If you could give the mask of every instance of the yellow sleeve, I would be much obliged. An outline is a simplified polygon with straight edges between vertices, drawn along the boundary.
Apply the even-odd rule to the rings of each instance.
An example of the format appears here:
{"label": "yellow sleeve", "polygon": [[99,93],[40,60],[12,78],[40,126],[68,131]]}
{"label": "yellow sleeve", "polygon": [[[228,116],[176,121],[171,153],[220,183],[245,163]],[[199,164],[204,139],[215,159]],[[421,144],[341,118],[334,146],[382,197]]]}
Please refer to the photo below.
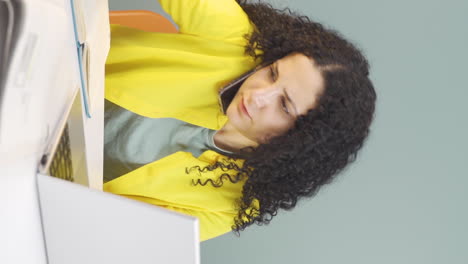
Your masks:
{"label": "yellow sleeve", "polygon": [[203,168],[225,157],[213,151],[207,150],[199,157],[195,159],[191,153],[183,152],[178,152],[146,165],[104,184],[104,191],[124,196],[128,198],[151,204],[198,218],[200,234],[200,241],[204,241],[231,231],[234,220],[238,213],[236,209],[235,202],[242,194],[243,182],[235,183],[226,180],[220,189],[209,185],[205,186],[193,186],[192,179],[218,179],[222,168],[200,174],[196,169],[186,174],[186,168],[197,166]]}
{"label": "yellow sleeve", "polygon": [[162,7],[173,19],[179,27],[181,33],[197,35],[213,39],[238,42],[243,40],[245,34],[251,33],[252,27],[246,14],[235,0],[159,0]]}

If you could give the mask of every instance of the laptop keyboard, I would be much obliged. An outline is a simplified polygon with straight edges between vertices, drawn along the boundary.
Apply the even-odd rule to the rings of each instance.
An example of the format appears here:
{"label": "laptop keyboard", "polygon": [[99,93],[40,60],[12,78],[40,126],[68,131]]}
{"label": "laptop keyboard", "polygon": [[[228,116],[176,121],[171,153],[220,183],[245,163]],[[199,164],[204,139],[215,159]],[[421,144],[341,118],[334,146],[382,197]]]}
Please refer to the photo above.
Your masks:
{"label": "laptop keyboard", "polygon": [[49,169],[49,175],[62,179],[69,181],[74,181],[73,175],[73,171],[71,155],[70,141],[68,123],[63,132],[60,140],[53,157]]}

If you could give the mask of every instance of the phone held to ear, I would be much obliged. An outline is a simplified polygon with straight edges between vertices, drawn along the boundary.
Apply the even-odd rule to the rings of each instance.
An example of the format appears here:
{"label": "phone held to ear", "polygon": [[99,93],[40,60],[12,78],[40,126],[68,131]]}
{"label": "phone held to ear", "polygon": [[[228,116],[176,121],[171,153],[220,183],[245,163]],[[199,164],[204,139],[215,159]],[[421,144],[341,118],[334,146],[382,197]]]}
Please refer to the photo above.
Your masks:
{"label": "phone held to ear", "polygon": [[235,96],[237,92],[243,83],[246,79],[257,71],[261,69],[265,65],[259,65],[252,70],[248,71],[225,86],[219,91],[219,103],[222,110],[225,115],[227,110],[227,109],[229,105]]}

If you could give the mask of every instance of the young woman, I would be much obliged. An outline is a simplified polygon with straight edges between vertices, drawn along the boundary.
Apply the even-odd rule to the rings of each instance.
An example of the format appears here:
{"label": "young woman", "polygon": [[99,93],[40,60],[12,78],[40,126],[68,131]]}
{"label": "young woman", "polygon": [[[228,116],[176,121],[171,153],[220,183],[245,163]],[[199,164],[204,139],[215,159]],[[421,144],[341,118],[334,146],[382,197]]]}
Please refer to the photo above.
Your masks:
{"label": "young woman", "polygon": [[[300,198],[313,196],[323,184],[330,183],[334,176],[353,160],[368,134],[374,111],[376,95],[369,77],[369,65],[360,51],[338,34],[302,16],[298,16],[288,11],[279,11],[266,4],[251,4],[238,0],[160,0],[161,5],[179,26],[180,34],[151,33],[116,25],[112,25],[112,41],[106,71],[105,181],[104,190],[200,218],[201,241],[223,234],[229,230],[240,231],[253,223],[267,224],[279,209],[292,209]],[[244,75],[233,89],[222,95],[222,106],[218,104],[220,90],[233,80]]]}

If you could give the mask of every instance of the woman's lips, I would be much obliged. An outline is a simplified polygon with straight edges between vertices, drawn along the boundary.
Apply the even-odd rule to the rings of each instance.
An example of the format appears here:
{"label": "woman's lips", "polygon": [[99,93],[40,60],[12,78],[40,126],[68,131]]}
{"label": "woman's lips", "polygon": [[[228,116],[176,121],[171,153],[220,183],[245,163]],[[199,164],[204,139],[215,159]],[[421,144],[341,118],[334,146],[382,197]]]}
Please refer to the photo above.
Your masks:
{"label": "woman's lips", "polygon": [[246,115],[251,119],[251,117],[244,103],[244,97],[242,97],[239,104],[240,111]]}

